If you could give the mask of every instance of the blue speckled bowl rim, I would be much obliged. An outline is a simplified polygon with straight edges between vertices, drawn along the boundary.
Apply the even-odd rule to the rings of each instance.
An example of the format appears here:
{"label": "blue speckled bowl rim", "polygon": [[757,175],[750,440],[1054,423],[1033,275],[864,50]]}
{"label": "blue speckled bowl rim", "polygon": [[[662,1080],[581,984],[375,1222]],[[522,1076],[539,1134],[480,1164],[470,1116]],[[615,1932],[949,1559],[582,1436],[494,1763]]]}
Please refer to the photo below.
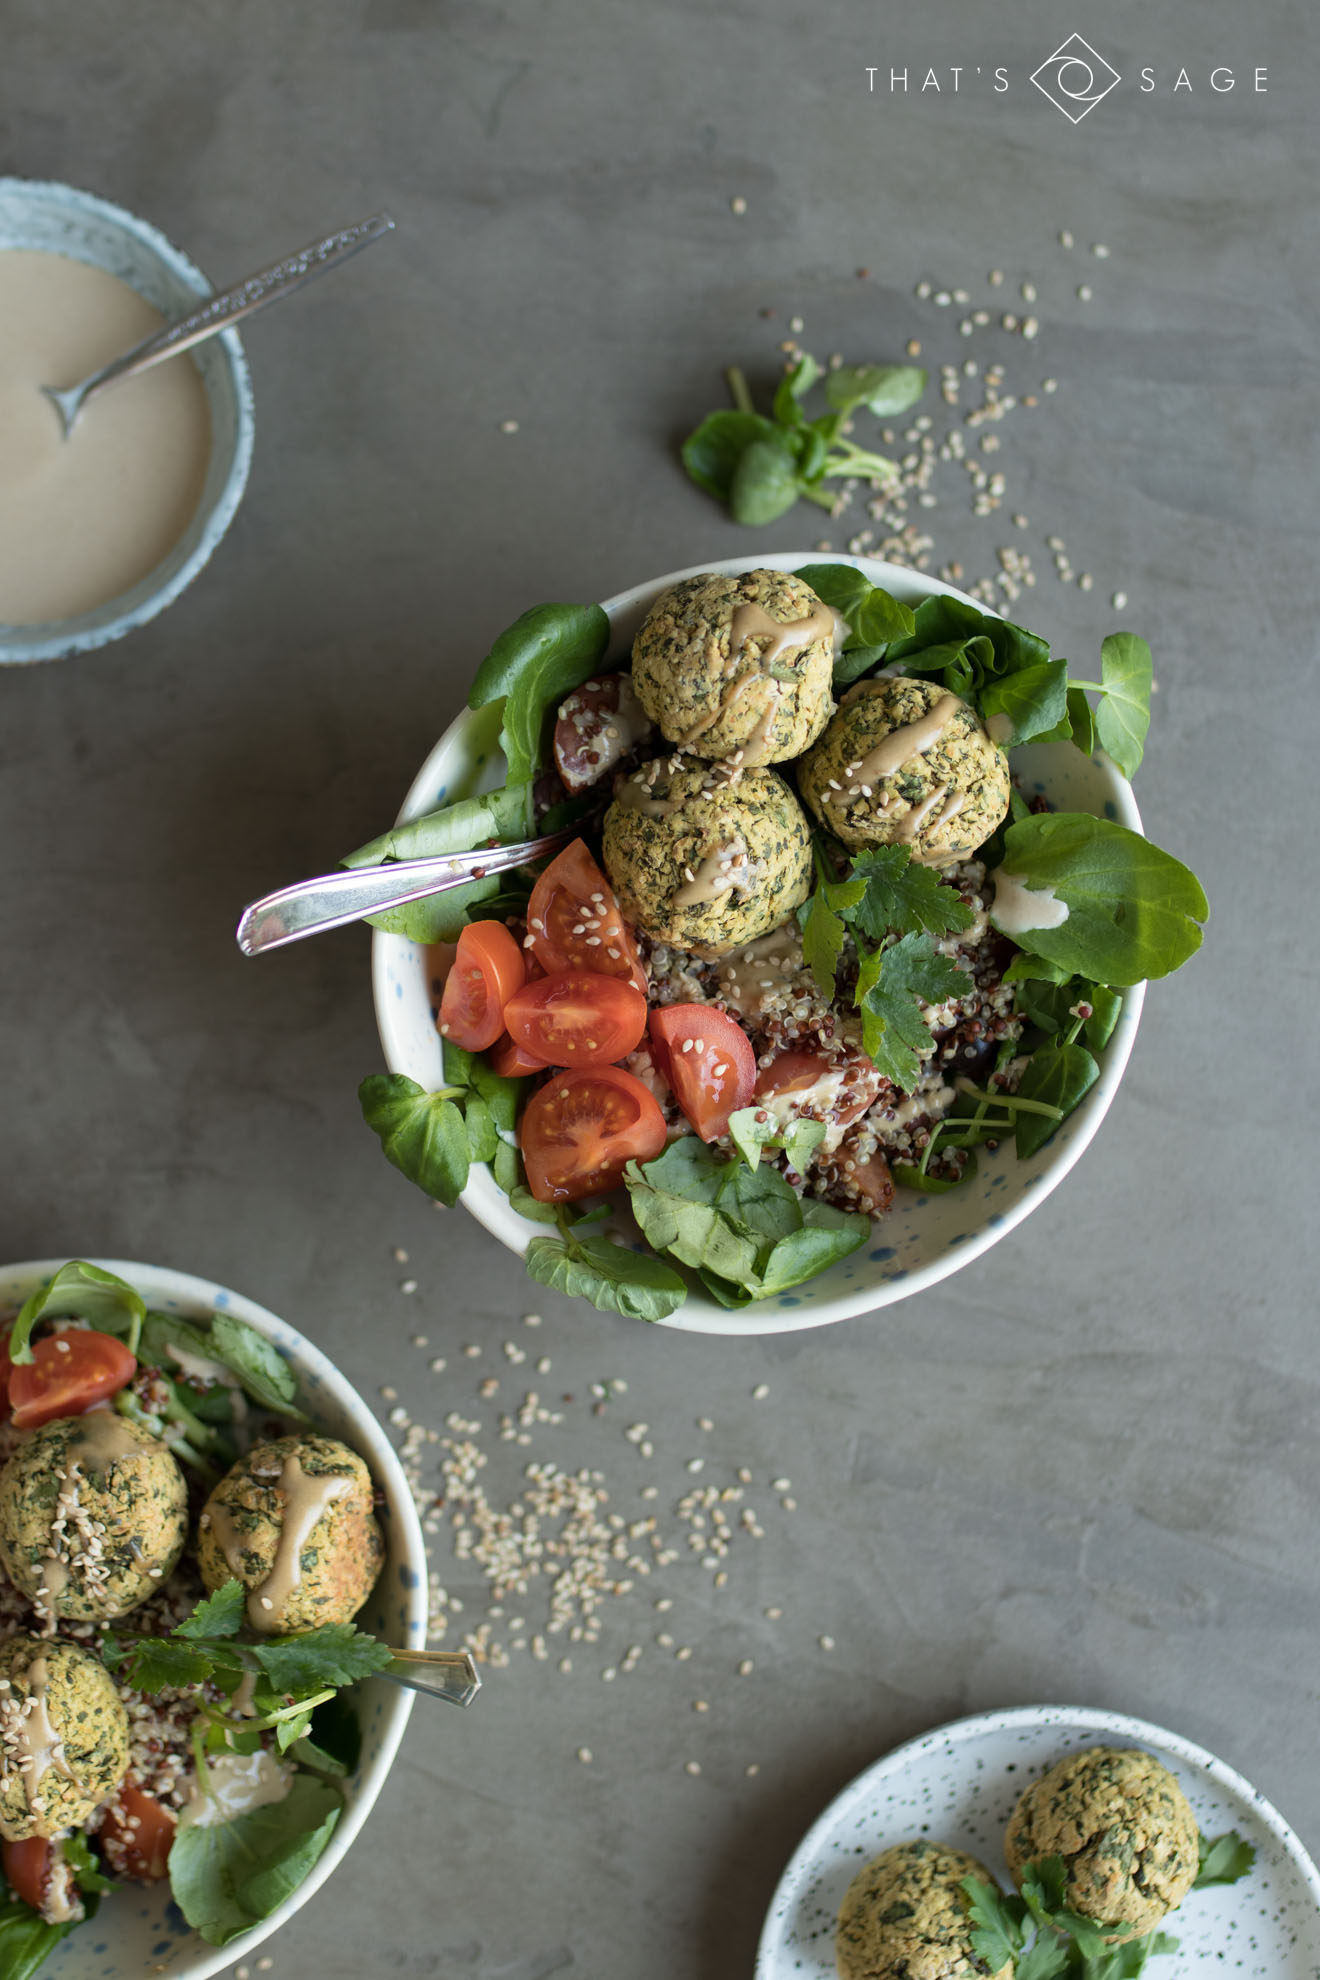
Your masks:
{"label": "blue speckled bowl rim", "polygon": [[[54,623],[51,628],[38,634],[32,627],[0,625],[0,665],[26,664],[68,657],[103,646],[150,622],[188,587],[208,562],[227,531],[244,493],[253,453],[255,414],[250,372],[237,329],[231,328],[217,333],[213,340],[225,352],[235,403],[233,454],[226,480],[203,525],[193,553],[158,587],[129,607],[120,603],[151,583],[151,573],[128,591],[82,613]],[[41,200],[115,224],[153,251],[164,266],[201,300],[215,291],[206,275],[154,225],[110,201],[61,182],[0,176],[0,195],[30,194]]]}
{"label": "blue speckled bowl rim", "polygon": [[[414,1500],[395,1450],[369,1406],[325,1354],[288,1322],[242,1294],[213,1281],[167,1267],[92,1256],[86,1260],[134,1285],[152,1303],[172,1303],[204,1313],[220,1308],[257,1329],[328,1392],[353,1421],[355,1441],[387,1503],[396,1569],[405,1571],[408,1645],[425,1647],[429,1612],[426,1551]],[[412,1713],[415,1693],[373,1678],[385,1696],[385,1722],[377,1752],[358,1774],[353,1802],[345,1808],[322,1857],[298,1889],[260,1926],[217,1949],[194,1936],[195,1955],[183,1961],[152,1966],[151,1972],[168,1980],[207,1980],[245,1958],[289,1920],[338,1868],[383,1788]],[[50,1280],[67,1257],[0,1265],[0,1300]],[[112,1896],[96,1920],[102,1931],[113,1924]],[[50,1972],[58,1980],[58,1954]]]}
{"label": "blue speckled bowl rim", "polygon": [[797,1846],[774,1891],[759,1940],[753,1980],[778,1980],[782,1968],[770,1964],[777,1950],[777,1925],[812,1872],[845,1804],[888,1777],[902,1774],[911,1762],[945,1746],[955,1746],[985,1734],[1066,1725],[1069,1730],[1135,1744],[1161,1746],[1252,1807],[1263,1826],[1271,1832],[1304,1881],[1320,1915],[1320,1872],[1296,1833],[1263,1794],[1229,1764],[1182,1735],[1138,1718],[1095,1708],[1057,1704],[1033,1704],[977,1714],[946,1723],[906,1741],[862,1771],[831,1800]]}

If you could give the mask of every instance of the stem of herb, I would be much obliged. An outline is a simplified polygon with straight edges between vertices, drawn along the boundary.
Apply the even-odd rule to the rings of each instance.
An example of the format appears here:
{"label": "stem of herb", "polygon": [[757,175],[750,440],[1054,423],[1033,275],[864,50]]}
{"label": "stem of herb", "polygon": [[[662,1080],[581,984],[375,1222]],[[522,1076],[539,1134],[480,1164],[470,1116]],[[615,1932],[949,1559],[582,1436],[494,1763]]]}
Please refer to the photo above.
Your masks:
{"label": "stem of herb", "polygon": [[[799,495],[810,500],[831,513],[834,512],[836,497],[824,490],[809,484],[804,483],[799,486]],[[824,472],[829,473],[828,468]]]}
{"label": "stem of herb", "polygon": [[755,407],[744,374],[739,366],[729,366],[724,373],[735,408],[743,413],[754,413]]}

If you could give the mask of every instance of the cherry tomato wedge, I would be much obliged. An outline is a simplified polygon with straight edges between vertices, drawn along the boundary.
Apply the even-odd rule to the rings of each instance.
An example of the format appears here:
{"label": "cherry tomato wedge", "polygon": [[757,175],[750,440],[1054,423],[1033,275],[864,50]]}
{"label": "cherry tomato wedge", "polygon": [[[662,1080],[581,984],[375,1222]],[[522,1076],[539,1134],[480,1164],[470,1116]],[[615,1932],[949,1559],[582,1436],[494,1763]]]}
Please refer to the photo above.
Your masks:
{"label": "cherry tomato wedge", "polygon": [[18,1841],[4,1841],[0,1848],[0,1860],[3,1864],[4,1875],[15,1894],[39,1913],[46,1901],[55,1847],[47,1838],[35,1837]]}
{"label": "cherry tomato wedge", "polygon": [[704,1141],[712,1141],[727,1133],[730,1113],[750,1104],[756,1082],[756,1058],[750,1040],[736,1020],[706,1004],[672,1005],[650,1012],[649,1027],[654,1057],[689,1122]]}
{"label": "cherry tomato wedge", "polygon": [[506,1033],[490,1050],[489,1057],[492,1069],[502,1077],[517,1078],[546,1070],[546,1062],[532,1055]]}
{"label": "cherry tomato wedge", "polygon": [[555,1073],[530,1099],[521,1119],[519,1137],[531,1193],[542,1202],[566,1201],[607,1191],[618,1183],[628,1161],[646,1162],[660,1153],[666,1144],[666,1126],[658,1104],[643,1083],[619,1067],[608,1067]]}
{"label": "cherry tomato wedge", "polygon": [[607,1066],[621,1059],[636,1047],[646,1031],[647,1007],[646,997],[631,983],[575,969],[525,986],[506,1003],[504,1017],[510,1038],[528,1054],[539,1059],[542,1065],[581,1067]]}
{"label": "cherry tomato wedge", "polygon": [[100,1332],[71,1328],[33,1343],[33,1363],[12,1365],[8,1390],[15,1427],[32,1428],[61,1417],[79,1415],[124,1388],[136,1373],[136,1359],[124,1343]]}
{"label": "cherry tomato wedge", "polygon": [[121,1784],[99,1832],[109,1863],[117,1873],[145,1882],[161,1880],[167,1873],[168,1859],[176,1828],[176,1817],[129,1776]]}
{"label": "cherry tomato wedge", "polygon": [[7,1407],[9,1382],[11,1371],[8,1349],[10,1329],[6,1328],[0,1336],[0,1411]]}
{"label": "cherry tomato wedge", "polygon": [[884,1081],[872,1062],[861,1053],[851,1053],[842,1059],[830,1061],[820,1054],[791,1048],[776,1055],[769,1066],[760,1069],[755,1080],[754,1098],[761,1100],[800,1096],[802,1101],[808,1100],[838,1126],[848,1126],[860,1118],[876,1100]]}
{"label": "cherry tomato wedge", "polygon": [[454,963],[445,982],[438,1020],[440,1034],[470,1053],[488,1049],[504,1031],[503,1009],[509,998],[522,986],[526,975],[520,946],[504,924],[491,921],[469,924],[460,934]]}
{"label": "cherry tomato wedge", "polygon": [[648,983],[634,942],[607,879],[581,839],[572,842],[539,877],[529,901],[528,924],[534,954],[548,974],[581,969],[630,981],[644,994]]}

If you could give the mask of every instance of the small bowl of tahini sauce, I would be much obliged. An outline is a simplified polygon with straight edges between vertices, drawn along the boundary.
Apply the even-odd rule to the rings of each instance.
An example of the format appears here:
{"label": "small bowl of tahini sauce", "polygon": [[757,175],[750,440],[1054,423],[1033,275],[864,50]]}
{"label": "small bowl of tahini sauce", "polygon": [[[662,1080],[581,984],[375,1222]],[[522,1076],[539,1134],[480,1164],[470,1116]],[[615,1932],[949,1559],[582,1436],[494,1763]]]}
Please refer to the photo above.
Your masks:
{"label": "small bowl of tahini sauce", "polygon": [[100,198],[60,184],[0,177],[0,665],[54,659],[101,646],[143,625],[180,594],[207,562],[236,512],[247,478],[253,442],[253,406],[248,369],[237,332],[232,328],[92,399],[67,440],[40,386],[68,387],[213,292],[203,273],[150,224]]}

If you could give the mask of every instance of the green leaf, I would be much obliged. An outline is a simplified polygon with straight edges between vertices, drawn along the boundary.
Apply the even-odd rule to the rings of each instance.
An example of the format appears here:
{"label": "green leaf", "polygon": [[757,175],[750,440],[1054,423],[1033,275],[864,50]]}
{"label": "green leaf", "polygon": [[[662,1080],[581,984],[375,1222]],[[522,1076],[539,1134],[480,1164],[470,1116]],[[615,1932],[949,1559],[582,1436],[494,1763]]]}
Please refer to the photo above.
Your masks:
{"label": "green leaf", "polygon": [[874,951],[862,960],[855,999],[862,1016],[864,1049],[879,1070],[902,1093],[910,1092],[918,1079],[924,1058],[929,1056],[933,1042],[917,999],[933,1006],[968,994],[969,978],[952,961],[937,952],[929,935],[912,933],[887,949]]}
{"label": "green leaf", "polygon": [[[1016,1097],[1041,1102],[1060,1109],[1063,1119],[1072,1113],[1100,1074],[1095,1058],[1079,1044],[1060,1042],[1042,1046],[1030,1057],[1018,1085]],[[1021,1111],[1016,1114],[1015,1139],[1019,1160],[1033,1155],[1049,1141],[1061,1122],[1033,1112]]]}
{"label": "green leaf", "polygon": [[781,440],[754,440],[743,452],[733,473],[729,497],[729,509],[735,521],[743,525],[758,526],[774,521],[794,505],[800,492],[797,465]]}
{"label": "green leaf", "polygon": [[[913,1164],[891,1162],[889,1166],[894,1184],[914,1189],[923,1194],[941,1195],[962,1187],[973,1179],[978,1171],[975,1155],[970,1155],[957,1177],[934,1174]],[[941,1146],[963,1146],[959,1138],[941,1137]]]}
{"label": "green leaf", "polygon": [[[1021,931],[1017,926],[1004,929],[1020,947],[1082,977],[1117,988],[1167,975],[1199,949],[1208,908],[1200,883],[1184,865],[1136,833],[1113,822],[1079,813],[1052,813],[1023,819],[1006,829],[1001,870],[1035,890],[1047,888],[1068,907],[1067,919],[1055,927]],[[992,905],[990,921],[1000,927]]]}
{"label": "green leaf", "polygon": [[1071,737],[1077,748],[1088,757],[1092,755],[1096,746],[1096,733],[1094,713],[1086,693],[1082,688],[1070,686],[1067,692],[1066,705]]}
{"label": "green leaf", "polygon": [[635,1252],[601,1238],[571,1239],[538,1237],[529,1246],[526,1259],[528,1274],[536,1281],[568,1295],[586,1298],[599,1309],[646,1321],[660,1320],[677,1309],[687,1297],[687,1288],[681,1277],[659,1259]]}
{"label": "green leaf", "polygon": [[558,1225],[555,1207],[534,1198],[523,1182],[507,1190],[512,1208],[522,1216],[532,1221],[549,1225]]}
{"label": "green leaf", "polygon": [[776,390],[773,405],[774,420],[781,426],[795,427],[805,419],[799,403],[820,376],[820,365],[810,354],[804,354],[780,382]]}
{"label": "green leaf", "polygon": [[1091,1050],[1097,1052],[1104,1048],[1112,1034],[1122,1009],[1123,999],[1119,993],[1103,985],[1088,984],[1084,998],[1092,1004],[1092,1017],[1084,1022],[1084,1035]]}
{"label": "green leaf", "polygon": [[26,1903],[16,1897],[0,1900],[0,1972],[6,1980],[31,1980],[57,1945],[74,1929],[77,1921],[56,1925],[47,1923]]}
{"label": "green leaf", "polygon": [[518,1147],[502,1138],[492,1161],[492,1171],[496,1184],[512,1199],[515,1192],[523,1188],[525,1181],[525,1175]]}
{"label": "green leaf", "polygon": [[846,413],[859,405],[880,417],[902,413],[917,403],[926,389],[927,372],[919,367],[891,365],[839,366],[827,374],[824,393],[831,406]]}
{"label": "green leaf", "polygon": [[1067,718],[1067,661],[1060,660],[1024,667],[986,682],[979,693],[979,711],[984,721],[995,724],[990,733],[1005,748],[1031,742],[1060,727]]}
{"label": "green leaf", "polygon": [[681,457],[690,479],[722,503],[728,504],[735,470],[743,453],[755,441],[775,438],[777,431],[774,421],[752,412],[721,411],[708,415],[682,445]]}
{"label": "green leaf", "polygon": [[[103,1873],[99,1861],[93,1855],[85,1836],[80,1830],[74,1830],[59,1841],[56,1845],[73,1874],[79,1892],[102,1894],[112,1891],[116,1888],[115,1880]],[[0,1966],[0,1971],[8,1971]]]}
{"label": "green leaf", "polygon": [[821,887],[812,895],[802,933],[803,956],[823,997],[831,1001],[835,995],[837,965],[845,940],[846,930],[842,917],[829,905],[827,888]]}
{"label": "green leaf", "polygon": [[341,1776],[351,1775],[359,1764],[362,1742],[360,1722],[352,1704],[337,1692],[334,1697],[317,1706],[311,1716],[310,1730],[294,1746],[290,1757],[316,1771]]}
{"label": "green leaf", "polygon": [[190,1615],[175,1626],[172,1634],[190,1641],[200,1639],[227,1639],[238,1635],[244,1626],[247,1591],[243,1583],[232,1576],[214,1593],[200,1600]]}
{"label": "green leaf", "polygon": [[853,862],[853,879],[866,883],[860,898],[842,909],[846,919],[872,940],[881,941],[889,934],[927,933],[937,935],[963,931],[973,923],[973,912],[953,886],[941,881],[935,871],[913,860],[909,846],[892,844],[859,854]]}
{"label": "green leaf", "polygon": [[136,1640],[131,1646],[119,1646],[123,1652],[123,1667],[133,1688],[149,1693],[203,1683],[212,1675],[213,1660],[206,1651],[167,1637]]}
{"label": "green leaf", "polygon": [[463,1110],[470,1162],[491,1162],[500,1144],[500,1138],[489,1106],[479,1095],[473,1094],[468,1097]]}
{"label": "green leaf", "polygon": [[1077,1972],[1072,1949],[1067,1941],[1047,1931],[1037,1936],[1032,1946],[1021,1955],[1014,1971],[1014,1980],[1057,1980],[1057,1976]]}
{"label": "green leaf", "polygon": [[231,1369],[251,1398],[278,1414],[304,1422],[308,1419],[294,1404],[297,1387],[297,1378],[290,1364],[273,1344],[248,1324],[224,1312],[215,1312],[208,1331],[207,1351],[211,1357]]}
{"label": "green leaf", "polygon": [[392,1653],[386,1644],[349,1623],[322,1625],[315,1629],[286,1636],[265,1638],[247,1648],[278,1692],[297,1694],[353,1684],[388,1666]]}
{"label": "green leaf", "polygon": [[[496,842],[518,842],[530,828],[526,790],[505,788],[481,797],[465,798],[390,830],[343,859],[340,864],[352,868],[475,850]],[[388,910],[370,918],[371,925],[423,944],[456,940],[468,920],[471,908],[488,903],[510,881],[508,873],[471,881],[439,895]]]}
{"label": "green leaf", "polygon": [[505,747],[511,786],[529,783],[548,760],[548,736],[553,717],[564,698],[594,674],[607,649],[610,635],[609,618],[598,604],[550,603],[531,608],[499,636],[477,673],[469,693],[469,707],[476,709],[502,698]]}
{"label": "green leaf", "polygon": [[365,1120],[380,1139],[386,1158],[429,1196],[453,1207],[467,1184],[469,1165],[467,1134],[462,1115],[451,1100],[427,1092],[415,1082],[401,1075],[372,1075],[359,1087],[359,1100]]}
{"label": "green leaf", "polygon": [[990,1972],[996,1974],[1017,1957],[1023,1947],[1025,1906],[1021,1899],[1007,1896],[997,1886],[973,1876],[960,1879],[960,1885],[968,1900],[968,1911],[972,1927],[970,1936],[973,1949],[981,1958]]}
{"label": "green leaf", "polygon": [[731,1113],[729,1121],[729,1135],[746,1162],[754,1169],[759,1164],[762,1150],[767,1146],[784,1149],[790,1168],[802,1175],[826,1132],[825,1123],[807,1118],[792,1119],[782,1129],[771,1111],[754,1105]]}
{"label": "green leaf", "polygon": [[26,1365],[33,1360],[29,1339],[38,1321],[49,1318],[73,1318],[85,1320],[94,1330],[125,1338],[135,1352],[146,1307],[143,1297],[123,1280],[84,1261],[73,1261],[61,1267],[48,1284],[34,1292],[22,1305],[9,1338],[9,1355],[12,1362]]}
{"label": "green leaf", "polygon": [[1100,744],[1129,780],[1139,768],[1150,723],[1150,707],[1153,673],[1151,650],[1146,642],[1133,634],[1122,632],[1105,637],[1102,646],[1102,682],[1104,690],[1095,712],[1095,726]]}
{"label": "green leaf", "polygon": [[343,1806],[340,1790],[307,1774],[296,1775],[286,1798],[216,1825],[191,1824],[177,1830],[169,1856],[171,1892],[188,1922],[212,1945],[224,1945],[268,1916],[305,1880],[327,1845]]}
{"label": "green leaf", "polygon": [[[843,649],[849,653],[887,646],[889,641],[907,636],[915,625],[914,611],[874,584],[852,565],[816,564],[799,568],[795,574],[848,623],[849,633]],[[836,681],[839,676],[836,653]]]}
{"label": "green leaf", "polygon": [[1234,1883],[1249,1873],[1256,1861],[1256,1849],[1234,1830],[1213,1839],[1200,1838],[1199,1869],[1192,1889],[1201,1889]]}

